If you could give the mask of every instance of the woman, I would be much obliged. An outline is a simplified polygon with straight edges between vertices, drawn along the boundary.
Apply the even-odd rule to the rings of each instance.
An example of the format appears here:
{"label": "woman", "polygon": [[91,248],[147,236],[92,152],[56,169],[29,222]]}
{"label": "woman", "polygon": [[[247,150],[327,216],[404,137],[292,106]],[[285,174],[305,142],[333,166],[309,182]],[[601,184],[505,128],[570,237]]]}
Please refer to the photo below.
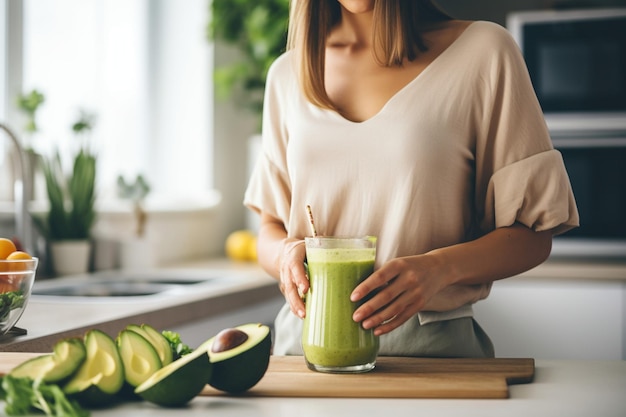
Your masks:
{"label": "woman", "polygon": [[353,291],[351,299],[356,302],[375,294],[355,311],[353,319],[380,336],[380,355],[490,357],[495,355],[491,341],[472,317],[472,304],[487,297],[493,281],[518,274],[543,262],[550,253],[552,236],[578,225],[578,217],[569,182],[559,151],[554,150],[521,54],[508,32],[494,23],[453,20],[429,1],[377,0],[298,0],[292,3],[288,51],[273,64],[267,79],[263,126],[263,153],[256,166],[243,202],[261,215],[257,252],[261,266],[277,279],[287,301],[276,320],[275,354],[301,354],[300,339],[304,305],[300,295],[308,290],[303,239],[309,232],[306,205],[311,205],[320,235],[374,235],[379,237],[375,272]]}

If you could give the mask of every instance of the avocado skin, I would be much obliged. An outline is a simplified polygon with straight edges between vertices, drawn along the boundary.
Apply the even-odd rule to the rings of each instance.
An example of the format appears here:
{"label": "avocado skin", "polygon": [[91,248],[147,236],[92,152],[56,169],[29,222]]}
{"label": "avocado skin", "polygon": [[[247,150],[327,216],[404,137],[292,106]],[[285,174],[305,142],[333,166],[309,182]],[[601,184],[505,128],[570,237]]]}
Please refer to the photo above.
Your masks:
{"label": "avocado skin", "polygon": [[106,393],[94,385],[91,385],[83,391],[67,394],[68,397],[77,401],[82,406],[92,409],[101,409],[110,407],[120,402],[121,398],[116,393],[114,394]]}
{"label": "avocado skin", "polygon": [[[140,397],[146,401],[151,402],[163,407],[174,408],[181,407],[188,403],[202,391],[206,384],[205,380],[196,378],[197,374],[212,375],[213,367],[206,352],[198,352],[197,356],[187,363],[180,367],[175,369],[153,385],[144,390],[137,393]],[[177,381],[186,381],[185,389],[181,391]],[[176,362],[172,362],[169,366],[175,366]]]}
{"label": "avocado skin", "polygon": [[213,372],[208,384],[217,389],[228,393],[235,394],[243,393],[251,388],[261,380],[267,370],[269,363],[271,348],[271,335],[269,331],[266,336],[257,344],[249,349],[229,358],[213,363]]}

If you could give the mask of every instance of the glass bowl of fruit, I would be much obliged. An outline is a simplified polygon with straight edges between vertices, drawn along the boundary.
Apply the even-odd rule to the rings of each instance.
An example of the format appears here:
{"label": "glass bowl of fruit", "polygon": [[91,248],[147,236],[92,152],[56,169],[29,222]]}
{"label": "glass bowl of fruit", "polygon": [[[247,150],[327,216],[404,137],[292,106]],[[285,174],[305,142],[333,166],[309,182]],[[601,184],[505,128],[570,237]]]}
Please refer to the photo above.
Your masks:
{"label": "glass bowl of fruit", "polygon": [[3,335],[12,330],[22,315],[27,305],[35,278],[38,263],[38,259],[29,255],[28,253],[18,250],[10,239],[0,238],[0,335]]}

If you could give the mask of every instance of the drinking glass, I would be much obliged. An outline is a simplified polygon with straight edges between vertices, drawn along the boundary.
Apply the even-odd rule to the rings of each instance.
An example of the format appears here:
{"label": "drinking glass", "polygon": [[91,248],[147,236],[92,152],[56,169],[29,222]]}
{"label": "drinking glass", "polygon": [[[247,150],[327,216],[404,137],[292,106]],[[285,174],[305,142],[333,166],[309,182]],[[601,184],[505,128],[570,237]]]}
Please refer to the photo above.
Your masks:
{"label": "drinking glass", "polygon": [[307,366],[311,369],[322,372],[349,373],[366,372],[374,368],[380,342],[371,329],[365,329],[351,317],[360,304],[350,301],[350,295],[356,286],[373,272],[376,253],[376,237],[367,236],[360,238],[326,237],[305,237],[308,276],[310,283],[310,290],[305,294],[306,314],[303,327],[302,345]]}

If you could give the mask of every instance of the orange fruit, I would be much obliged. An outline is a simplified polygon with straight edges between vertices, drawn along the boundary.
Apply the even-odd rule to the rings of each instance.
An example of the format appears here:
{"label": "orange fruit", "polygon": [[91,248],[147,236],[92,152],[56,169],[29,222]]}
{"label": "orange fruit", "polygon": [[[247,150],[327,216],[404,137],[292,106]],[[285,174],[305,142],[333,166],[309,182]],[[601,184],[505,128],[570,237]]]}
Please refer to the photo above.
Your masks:
{"label": "orange fruit", "polygon": [[8,255],[6,259],[7,260],[29,260],[33,258],[28,253],[21,251],[15,251]]}
{"label": "orange fruit", "polygon": [[[13,251],[6,259],[7,261],[28,260],[33,259],[28,253],[21,251]],[[11,262],[9,265],[9,271],[23,271],[28,269],[26,262]]]}
{"label": "orange fruit", "polygon": [[17,249],[14,243],[10,239],[4,238],[0,238],[0,260],[8,259],[6,258],[12,253],[16,251]]}

